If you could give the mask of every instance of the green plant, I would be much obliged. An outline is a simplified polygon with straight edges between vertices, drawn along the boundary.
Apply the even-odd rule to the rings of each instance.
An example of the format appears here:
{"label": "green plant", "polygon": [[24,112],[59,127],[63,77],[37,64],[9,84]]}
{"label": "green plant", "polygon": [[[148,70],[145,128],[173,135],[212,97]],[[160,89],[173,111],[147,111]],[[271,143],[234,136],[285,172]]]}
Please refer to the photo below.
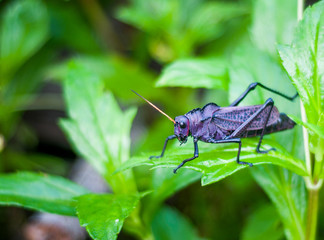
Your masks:
{"label": "green plant", "polygon": [[[255,3],[225,3],[201,1],[151,1],[133,0],[129,6],[118,8],[116,17],[142,30],[135,36],[141,40],[132,42],[141,53],[134,51],[128,58],[118,53],[119,47],[100,28],[96,28],[100,40],[94,40],[88,27],[72,3],[64,4],[50,1],[45,5],[35,0],[15,2],[16,10],[30,4],[37,4],[43,8],[44,20],[50,18],[55,27],[40,34],[30,33],[32,44],[20,54],[13,55],[22,44],[13,47],[12,56],[4,51],[0,52],[2,76],[2,96],[11,89],[11,84],[26,90],[30,89],[14,83],[24,61],[44,45],[48,33],[54,39],[50,48],[52,54],[60,42],[77,52],[79,56],[56,63],[40,61],[48,64],[45,76],[59,79],[62,84],[68,117],[60,120],[59,124],[76,152],[90,163],[110,185],[112,193],[95,194],[63,177],[27,172],[0,174],[0,204],[26,207],[35,210],[77,217],[93,239],[116,239],[121,230],[139,239],[202,239],[193,225],[180,211],[167,206],[164,202],[173,195],[200,179],[202,185],[207,187],[219,181],[234,180],[230,187],[241,193],[248,190],[249,183],[249,174],[245,175],[248,171],[270,199],[272,204],[260,201],[242,229],[242,239],[313,239],[316,235],[319,195],[324,175],[323,167],[324,107],[323,56],[324,2],[319,2],[305,11],[303,20],[299,21],[294,37],[292,33],[296,21],[297,1],[274,1],[260,0]],[[192,145],[170,147],[163,159],[148,160],[148,156],[157,154],[166,131],[172,132],[172,125],[155,122],[147,137],[150,141],[142,145],[138,142],[132,158],[130,131],[138,109],[131,107],[121,110],[121,106],[129,105],[131,99],[129,88],[143,88],[142,94],[151,99],[161,101],[168,107],[168,112],[182,114],[197,105],[197,96],[184,87],[203,88],[204,98],[198,101],[227,98],[233,101],[251,82],[261,82],[270,87],[294,94],[293,83],[299,94],[303,108],[300,115],[300,102],[288,103],[279,97],[274,99],[280,111],[288,113],[297,122],[307,129],[304,133],[297,127],[290,131],[269,135],[263,142],[263,148],[275,147],[277,151],[262,155],[254,152],[258,139],[244,139],[241,158],[254,164],[253,169],[235,163],[237,145],[213,145],[200,143],[200,157],[186,164],[175,176],[171,169],[192,154]],[[164,89],[152,90],[151,84],[155,74],[147,65],[149,58],[161,63],[170,62],[163,70],[156,83],[157,87],[182,87],[172,90],[179,96],[172,96]],[[102,16],[95,0],[92,6],[86,1],[80,1],[87,12],[90,22],[110,25],[108,20],[95,17]],[[203,195],[192,195],[194,206],[201,218],[210,218],[209,209],[202,202]],[[246,105],[262,104],[269,95],[259,89],[244,101]],[[4,14],[1,31],[1,50],[9,45],[7,35],[9,17]],[[237,210],[241,208],[241,199],[236,199],[222,187],[221,191],[231,209]],[[0,120],[6,124],[12,124],[8,117],[18,117],[10,112],[22,105],[7,106],[1,113]],[[205,228],[212,239],[219,235],[217,224],[210,223]],[[7,129],[15,131],[14,126],[0,130],[7,140]],[[247,195],[242,200],[254,202],[254,196]],[[271,28],[264,31],[263,27],[272,21]],[[279,58],[275,42],[279,42]],[[82,27],[77,29],[73,27],[76,22]],[[282,5],[293,6],[287,11]],[[226,214],[227,219],[233,220],[231,214]],[[239,226],[232,234],[239,234]],[[16,102],[20,103],[23,98],[18,97]],[[84,41],[75,41],[75,36]],[[200,188],[196,187],[195,192],[199,192]],[[246,31],[246,24],[251,27]],[[150,166],[150,170],[142,165]],[[73,30],[75,35],[68,33]]]}

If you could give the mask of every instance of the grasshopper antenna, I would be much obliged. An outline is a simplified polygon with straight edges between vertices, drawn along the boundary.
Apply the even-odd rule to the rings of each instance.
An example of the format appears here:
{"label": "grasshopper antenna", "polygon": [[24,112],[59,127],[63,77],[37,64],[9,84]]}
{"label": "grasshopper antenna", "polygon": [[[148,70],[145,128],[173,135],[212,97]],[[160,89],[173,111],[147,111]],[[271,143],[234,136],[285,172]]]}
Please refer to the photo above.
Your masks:
{"label": "grasshopper antenna", "polygon": [[171,121],[175,124],[175,120],[174,120],[169,116],[165,113],[152,103],[139,94],[133,90],[130,90],[133,92],[149,104],[158,111],[164,115]]}

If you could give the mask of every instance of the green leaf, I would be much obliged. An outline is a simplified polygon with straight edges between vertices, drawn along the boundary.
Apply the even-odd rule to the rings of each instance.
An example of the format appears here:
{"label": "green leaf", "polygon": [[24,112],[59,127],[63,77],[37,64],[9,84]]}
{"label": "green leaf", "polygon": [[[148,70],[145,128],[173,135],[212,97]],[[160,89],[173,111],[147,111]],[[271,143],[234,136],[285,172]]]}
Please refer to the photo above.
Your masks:
{"label": "green leaf", "polygon": [[197,231],[191,223],[183,216],[179,212],[174,209],[165,206],[158,212],[154,219],[152,223],[152,228],[155,240],[176,240],[180,239],[193,240],[201,240],[204,238],[198,237]]}
{"label": "green leaf", "polygon": [[[199,142],[199,157],[185,164],[183,168],[187,168],[202,172],[202,185],[210,184],[218,181],[238,171],[249,166],[246,165],[241,165],[236,163],[236,159],[238,147],[237,144],[219,144],[215,145]],[[255,165],[264,164],[274,164],[288,169],[300,175],[304,176],[308,175],[304,162],[293,157],[279,145],[271,141],[263,140],[261,148],[268,149],[274,146],[278,151],[271,151],[267,154],[260,154],[255,151],[258,139],[253,140],[247,139],[243,140],[240,158],[241,161],[250,162]],[[145,165],[153,166],[153,168],[162,167],[176,167],[185,159],[192,157],[193,153],[193,146],[188,146],[188,143],[185,147],[179,147],[166,152],[165,156],[161,159],[148,159],[149,156],[154,155],[158,155],[161,153],[146,153],[145,156],[139,156],[131,158],[130,160],[121,166],[120,171],[128,169],[136,166]],[[181,168],[178,173],[181,174]]]}
{"label": "green leaf", "polygon": [[283,64],[298,92],[304,105],[307,117],[309,123],[316,124],[321,113],[324,112],[324,53],[324,26],[324,2],[322,1],[306,9],[303,20],[300,21],[297,28],[293,42],[290,46],[279,46],[279,51]]}
{"label": "green leaf", "polygon": [[[8,138],[13,135],[12,131],[16,128],[15,124],[17,124],[19,120],[18,116],[22,115],[22,109],[29,109],[32,102],[36,96],[35,91],[40,87],[41,83],[44,79],[44,70],[49,64],[53,57],[53,53],[52,49],[43,48],[36,53],[27,60],[24,63],[19,69],[19,70],[11,76],[10,81],[6,83],[0,91],[1,95],[0,109],[0,120],[1,130],[4,135]],[[41,101],[37,101],[41,104],[45,104]]]}
{"label": "green leaf", "polygon": [[266,240],[276,240],[283,239],[284,234],[280,219],[278,214],[274,206],[267,204],[260,207],[248,217],[248,221],[243,230],[242,235],[242,240],[257,240],[261,239]]}
{"label": "green leaf", "polygon": [[305,231],[304,226],[306,214],[306,193],[304,181],[300,176],[281,169],[278,169],[273,166],[258,166],[251,172],[257,183],[262,187],[276,207],[279,214],[284,225],[285,233],[287,239],[303,239],[305,235]]}
{"label": "green leaf", "polygon": [[182,60],[178,60],[173,63],[169,65],[164,69],[162,74],[158,80],[155,86],[162,87],[160,86],[181,87],[201,88],[218,89],[227,89],[227,66],[223,59],[184,59]]}
{"label": "green leaf", "polygon": [[6,166],[6,169],[14,170],[27,171],[39,171],[49,173],[47,174],[63,175],[67,173],[68,163],[62,159],[54,156],[55,155],[49,155],[37,153],[38,154],[27,154],[24,152],[15,151],[7,146],[6,151],[2,152],[1,158],[6,159],[8,166]]}
{"label": "green leaf", "polygon": [[[137,64],[124,58],[118,56],[96,55],[95,56],[87,55],[76,57],[73,61],[79,65],[96,73],[100,79],[102,79],[104,86],[114,93],[115,96],[125,99],[133,98],[133,94],[131,94],[130,89],[138,90],[140,86],[141,94],[146,96],[163,97],[161,89],[153,89],[152,84],[154,76],[151,72]],[[55,78],[64,79],[68,73],[70,69],[69,65],[64,62],[52,67],[48,73],[48,77]]]}
{"label": "green leaf", "polygon": [[117,234],[121,231],[124,221],[131,213],[137,205],[140,198],[140,195],[124,195],[102,194],[103,195],[95,194],[87,194],[89,195],[84,195],[78,198],[77,207],[77,214],[79,218],[81,226],[85,227],[90,235],[93,239],[108,240],[112,240],[117,239]]}
{"label": "green leaf", "polygon": [[24,61],[34,54],[37,50],[41,48],[48,39],[49,25],[49,20],[47,10],[42,1],[36,0],[30,0],[26,1],[14,1],[7,6],[1,20],[0,29],[0,66],[2,81],[9,80],[11,75],[22,65]]}
{"label": "green leaf", "polygon": [[72,61],[69,66],[70,68],[67,78],[64,82],[64,95],[70,119],[65,119],[60,121],[61,126],[78,152],[93,165],[96,170],[109,182],[114,191],[121,192],[135,191],[135,187],[131,172],[127,172],[111,176],[118,166],[129,158],[130,140],[129,135],[132,121],[136,113],[136,109],[132,108],[122,112],[112,94],[103,92],[103,81],[98,77],[96,73],[84,68],[84,66]]}
{"label": "green leaf", "polygon": [[238,4],[233,2],[223,2],[219,1],[211,2],[205,1],[200,7],[193,10],[193,13],[190,17],[187,24],[188,32],[190,33],[190,37],[194,39],[198,43],[202,43],[214,40],[224,34],[228,27],[226,23],[228,21],[232,21],[237,19],[240,17],[248,14],[248,9],[242,3]]}
{"label": "green leaf", "polygon": [[278,43],[282,44],[286,44],[290,43],[293,37],[294,30],[296,26],[297,12],[297,1],[293,0],[287,0],[283,1],[279,0],[274,0],[270,1],[266,0],[259,0],[257,1],[253,1],[252,18],[252,25],[250,31],[252,41],[259,49],[264,51],[268,53],[272,56],[277,57],[277,52],[276,48]]}
{"label": "green leaf", "polygon": [[43,174],[39,174],[28,172],[20,172],[15,174],[4,174],[0,175],[0,205],[6,205],[19,206],[41,211],[65,215],[70,215],[74,216],[76,214],[75,209],[75,202],[74,198],[81,195],[89,193],[89,191],[82,187],[68,180],[61,177]]}
{"label": "green leaf", "polygon": [[319,137],[324,138],[324,127],[319,126],[311,123],[305,122],[304,122],[300,119],[299,118],[292,115],[289,115],[290,118],[297,123],[304,126],[306,128],[312,133],[314,133],[318,135]]}

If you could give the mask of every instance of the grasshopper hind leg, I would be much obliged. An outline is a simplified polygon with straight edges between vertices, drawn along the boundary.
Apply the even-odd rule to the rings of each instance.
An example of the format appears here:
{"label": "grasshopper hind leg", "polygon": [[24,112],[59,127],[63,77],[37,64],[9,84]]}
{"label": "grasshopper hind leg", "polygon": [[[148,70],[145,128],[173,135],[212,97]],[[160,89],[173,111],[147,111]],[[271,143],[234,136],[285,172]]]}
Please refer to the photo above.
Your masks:
{"label": "grasshopper hind leg", "polygon": [[267,150],[260,150],[261,145],[265,130],[271,114],[274,103],[274,101],[270,98],[269,98],[264,105],[266,109],[266,107],[268,107],[270,108],[269,112],[263,126],[262,132],[260,136],[259,142],[257,146],[256,151],[257,153],[261,153],[264,154],[269,152],[270,151],[276,151],[276,149],[275,148],[271,148]]}
{"label": "grasshopper hind leg", "polygon": [[267,150],[260,150],[259,146],[258,148],[257,146],[256,152],[258,153],[265,154],[271,151],[276,151],[276,148],[271,148]]}
{"label": "grasshopper hind leg", "polygon": [[253,165],[253,164],[248,162],[240,161],[241,145],[242,145],[241,140],[240,138],[233,138],[231,139],[223,139],[219,140],[209,139],[208,143],[237,143],[239,144],[237,156],[236,161],[238,164],[245,165],[249,165],[251,168]]}
{"label": "grasshopper hind leg", "polygon": [[291,97],[286,95],[287,94],[282,94],[282,93],[270,88],[269,88],[258,82],[253,82],[255,83],[251,83],[245,91],[229,106],[237,106],[248,94],[258,86],[259,86],[264,89],[271,92],[276,94],[282,97],[288,99],[286,100],[293,101],[298,95],[298,93]]}
{"label": "grasshopper hind leg", "polygon": [[269,111],[264,122],[262,127],[262,131],[260,135],[260,137],[256,150],[256,152],[261,153],[267,153],[272,150],[276,150],[273,148],[266,150],[260,150],[260,148],[265,131],[270,116],[273,108],[274,102],[272,98],[270,98],[266,100],[266,101],[259,110],[249,117],[248,121],[247,119],[242,125],[240,125],[233,133],[224,139],[229,139],[227,140],[233,139],[242,135],[256,118],[266,109],[267,109],[268,107]]}

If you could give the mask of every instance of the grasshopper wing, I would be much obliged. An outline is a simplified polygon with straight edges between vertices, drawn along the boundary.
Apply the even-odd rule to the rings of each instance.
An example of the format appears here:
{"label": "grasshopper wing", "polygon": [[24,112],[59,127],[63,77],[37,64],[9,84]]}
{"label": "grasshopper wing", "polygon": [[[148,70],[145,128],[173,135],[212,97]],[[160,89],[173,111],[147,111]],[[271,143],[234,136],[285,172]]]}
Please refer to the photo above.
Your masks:
{"label": "grasshopper wing", "polygon": [[[217,111],[213,113],[212,119],[212,123],[216,125],[220,128],[226,131],[233,131],[236,129],[251,117],[254,113],[260,109],[264,105],[253,105],[255,106],[226,107],[222,107]],[[247,130],[258,130],[263,128],[264,124],[269,113],[270,108],[266,108],[252,121]],[[277,108],[273,106],[267,125],[268,126],[278,123],[280,120],[280,114]]]}

